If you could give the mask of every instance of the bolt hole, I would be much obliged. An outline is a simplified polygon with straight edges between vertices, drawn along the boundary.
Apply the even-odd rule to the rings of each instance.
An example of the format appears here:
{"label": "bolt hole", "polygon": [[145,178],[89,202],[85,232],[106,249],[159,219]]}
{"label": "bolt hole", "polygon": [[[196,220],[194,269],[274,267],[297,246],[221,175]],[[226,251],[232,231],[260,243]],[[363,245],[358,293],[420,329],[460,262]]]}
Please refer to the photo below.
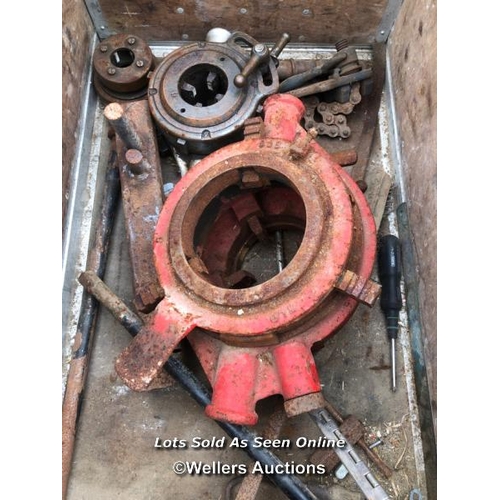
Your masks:
{"label": "bolt hole", "polygon": [[120,68],[124,68],[130,66],[134,61],[135,57],[134,52],[127,48],[119,48],[113,52],[110,56],[110,60],[113,65]]}
{"label": "bolt hole", "polygon": [[220,57],[219,61],[220,60],[222,62],[226,60],[226,58],[224,57]]}
{"label": "bolt hole", "polygon": [[181,108],[180,111],[181,113],[185,113],[186,111],[186,109],[185,108]]}

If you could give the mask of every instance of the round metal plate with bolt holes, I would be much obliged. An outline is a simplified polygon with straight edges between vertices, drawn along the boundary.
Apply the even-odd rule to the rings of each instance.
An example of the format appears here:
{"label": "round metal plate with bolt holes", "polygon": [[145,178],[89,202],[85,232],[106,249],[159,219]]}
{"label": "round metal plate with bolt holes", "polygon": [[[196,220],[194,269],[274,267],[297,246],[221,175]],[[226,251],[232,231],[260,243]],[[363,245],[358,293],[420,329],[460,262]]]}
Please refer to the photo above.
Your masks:
{"label": "round metal plate with bolt holes", "polygon": [[148,73],[154,69],[154,57],[148,45],[143,39],[131,34],[118,34],[105,39],[96,47],[93,57],[93,84],[99,96],[106,102],[127,102],[147,98]]}
{"label": "round metal plate with bolt holes", "polygon": [[149,87],[149,101],[152,114],[160,128],[177,148],[186,152],[201,154],[207,154],[235,139],[233,134],[241,129],[245,120],[249,118],[255,111],[262,98],[275,92],[278,87],[278,77],[276,68],[273,62],[248,77],[247,85],[243,88],[236,87],[233,80],[242,71],[249,59],[249,53],[239,44],[243,42],[250,47],[258,43],[254,39],[243,33],[233,33],[225,43],[200,42],[179,48],[166,56],[152,75]]}

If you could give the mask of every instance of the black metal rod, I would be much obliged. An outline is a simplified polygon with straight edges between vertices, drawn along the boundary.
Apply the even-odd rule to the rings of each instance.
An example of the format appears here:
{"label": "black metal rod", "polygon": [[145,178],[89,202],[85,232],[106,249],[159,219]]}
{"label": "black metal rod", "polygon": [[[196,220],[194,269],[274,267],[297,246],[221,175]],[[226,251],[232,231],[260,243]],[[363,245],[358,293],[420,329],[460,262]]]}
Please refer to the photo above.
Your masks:
{"label": "black metal rod", "polygon": [[[142,320],[127,307],[125,303],[110,290],[95,273],[87,272],[81,274],[79,280],[89,293],[94,295],[96,299],[100,301],[127,330],[132,336],[136,336],[139,332],[143,325]],[[172,356],[167,362],[164,367],[180,384],[201,407],[205,408],[211,401],[211,391],[202,384],[191,370],[182,361]],[[268,449],[256,447],[255,442],[257,435],[244,426],[234,424],[222,421],[214,420],[230,437],[248,441],[248,447],[244,449],[251,458],[265,466],[271,466],[273,471],[278,467],[282,468],[285,464]],[[292,500],[317,500],[317,496],[310,490],[308,486],[294,475],[274,473],[275,474],[267,474],[274,484],[279,488]]]}

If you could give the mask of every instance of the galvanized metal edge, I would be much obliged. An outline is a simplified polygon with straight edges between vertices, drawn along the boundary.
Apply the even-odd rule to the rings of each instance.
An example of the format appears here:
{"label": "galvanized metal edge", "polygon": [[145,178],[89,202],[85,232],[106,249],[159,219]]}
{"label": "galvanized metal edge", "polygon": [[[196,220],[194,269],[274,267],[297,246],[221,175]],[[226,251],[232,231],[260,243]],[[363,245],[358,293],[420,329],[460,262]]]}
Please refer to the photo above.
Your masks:
{"label": "galvanized metal edge", "polygon": [[[332,54],[336,52],[335,45],[319,45],[297,44],[289,43],[280,54],[280,59],[286,59],[290,58],[299,59],[321,59],[330,58]],[[178,48],[188,44],[183,42],[155,42],[149,44],[154,56],[159,58],[163,58]],[[359,59],[367,61],[371,60],[372,51],[369,45],[354,45]],[[267,45],[271,48],[272,44]]]}
{"label": "galvanized metal edge", "polygon": [[389,118],[388,125],[388,131],[390,140],[393,146],[391,149],[392,155],[392,159],[394,166],[394,173],[396,182],[398,203],[407,202],[407,198],[403,173],[402,169],[401,150],[401,146],[398,123],[395,104],[395,95],[393,85],[391,60],[390,58],[389,51],[386,51],[386,75],[387,103],[387,107]]}
{"label": "galvanized metal edge", "polygon": [[102,40],[116,33],[117,32],[110,29],[106,20],[103,14],[102,9],[100,5],[98,0],[85,0],[85,4],[88,12],[91,18],[98,37]]}
{"label": "galvanized metal edge", "polygon": [[388,0],[386,7],[376,32],[375,41],[385,43],[387,40],[391,31],[400,9],[403,2],[403,0]]}
{"label": "galvanized metal edge", "polygon": [[[78,138],[74,159],[71,171],[70,188],[62,253],[62,315],[63,395],[64,393],[68,367],[71,356],[71,349],[76,331],[81,304],[82,294],[82,288],[77,281],[78,274],[85,268],[89,249],[92,215],[94,207],[99,163],[102,128],[104,119],[96,96],[91,84],[91,67],[90,62],[86,70],[85,88],[82,100]],[[93,36],[89,54],[93,53],[98,42],[97,36]]]}

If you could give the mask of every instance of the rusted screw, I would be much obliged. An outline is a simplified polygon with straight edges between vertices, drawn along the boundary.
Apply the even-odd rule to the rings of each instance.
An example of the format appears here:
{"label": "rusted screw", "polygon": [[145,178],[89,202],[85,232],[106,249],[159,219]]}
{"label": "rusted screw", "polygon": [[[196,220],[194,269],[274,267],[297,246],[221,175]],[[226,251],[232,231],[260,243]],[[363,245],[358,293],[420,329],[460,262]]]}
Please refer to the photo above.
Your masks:
{"label": "rusted screw", "polygon": [[134,45],[136,43],[136,39],[133,37],[129,37],[127,40],[128,44],[130,45]]}
{"label": "rusted screw", "polygon": [[100,47],[100,51],[104,53],[108,50],[108,46],[106,45],[101,45]]}
{"label": "rusted screw", "polygon": [[139,67],[143,67],[144,65],[144,61],[140,60],[136,61],[136,66]]}
{"label": "rusted screw", "polygon": [[113,75],[116,74],[116,69],[111,67],[112,68],[108,68],[107,72],[109,75]]}

